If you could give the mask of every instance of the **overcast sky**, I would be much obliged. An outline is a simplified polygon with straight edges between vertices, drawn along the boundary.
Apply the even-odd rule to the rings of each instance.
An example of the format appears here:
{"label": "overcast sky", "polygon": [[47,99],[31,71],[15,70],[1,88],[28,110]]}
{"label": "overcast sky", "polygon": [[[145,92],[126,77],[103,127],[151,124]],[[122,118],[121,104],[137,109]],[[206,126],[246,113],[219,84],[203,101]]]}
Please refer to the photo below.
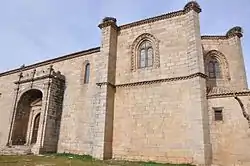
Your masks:
{"label": "overcast sky", "polygon": [[[100,31],[97,26],[104,16],[110,16],[116,17],[119,25],[173,11],[182,9],[189,0],[0,0],[0,18],[1,22],[0,27],[0,72],[19,67],[23,64],[30,64],[60,56],[70,53],[98,46],[100,45]],[[244,55],[248,78],[250,81],[250,9],[250,0],[197,0],[203,10],[200,15],[201,25],[201,30],[202,34],[214,34],[223,35],[232,27],[238,25],[244,28],[244,36],[242,40]]]}

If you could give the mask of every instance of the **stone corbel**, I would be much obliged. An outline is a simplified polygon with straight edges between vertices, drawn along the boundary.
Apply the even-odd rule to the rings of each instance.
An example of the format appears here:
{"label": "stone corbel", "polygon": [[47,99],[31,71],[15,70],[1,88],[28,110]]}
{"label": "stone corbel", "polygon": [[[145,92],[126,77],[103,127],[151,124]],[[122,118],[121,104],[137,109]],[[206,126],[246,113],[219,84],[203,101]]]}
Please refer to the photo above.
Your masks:
{"label": "stone corbel", "polygon": [[184,10],[185,12],[189,12],[189,11],[193,10],[198,13],[200,13],[202,10],[199,4],[195,1],[191,1],[189,2],[185,5]]}
{"label": "stone corbel", "polygon": [[237,26],[232,28],[226,33],[226,35],[227,37],[236,36],[240,38],[243,37],[243,29],[241,27]]}
{"label": "stone corbel", "polygon": [[117,22],[116,18],[112,17],[105,17],[102,21],[102,23],[101,23],[97,26],[101,29],[105,27],[111,26],[117,30],[118,28],[116,22]]}

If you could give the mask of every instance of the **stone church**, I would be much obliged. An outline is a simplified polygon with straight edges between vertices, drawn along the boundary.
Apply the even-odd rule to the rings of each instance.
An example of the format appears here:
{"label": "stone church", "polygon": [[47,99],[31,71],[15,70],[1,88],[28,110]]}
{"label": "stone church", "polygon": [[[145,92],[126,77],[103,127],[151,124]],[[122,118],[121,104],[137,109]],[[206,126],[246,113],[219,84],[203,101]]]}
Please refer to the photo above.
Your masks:
{"label": "stone church", "polygon": [[113,159],[153,161],[167,163],[191,163],[199,165],[216,165],[229,166],[233,165],[250,166],[250,110],[250,92],[248,88],[241,43],[242,31],[241,27],[234,27],[230,29],[223,35],[201,35],[200,30],[199,14],[201,9],[197,2],[191,1],[186,4],[182,10],[172,12],[123,25],[117,26],[115,18],[105,17],[99,25],[101,32],[101,46],[79,52],[0,73],[0,154],[6,154],[19,153],[23,154],[28,153],[38,154],[45,153],[63,153],[86,154],[101,159]]}

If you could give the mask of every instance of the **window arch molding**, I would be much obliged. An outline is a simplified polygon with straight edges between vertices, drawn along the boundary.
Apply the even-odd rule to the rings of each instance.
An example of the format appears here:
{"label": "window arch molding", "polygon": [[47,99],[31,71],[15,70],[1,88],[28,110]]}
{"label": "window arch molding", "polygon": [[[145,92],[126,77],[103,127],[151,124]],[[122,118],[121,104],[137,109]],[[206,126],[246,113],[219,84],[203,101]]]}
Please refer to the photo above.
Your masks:
{"label": "window arch molding", "polygon": [[208,65],[210,61],[214,59],[215,60],[219,63],[220,67],[221,77],[221,79],[231,80],[230,79],[229,67],[228,62],[224,54],[219,51],[215,50],[213,50],[209,51],[209,52],[205,54],[204,60],[205,64],[205,70],[207,74],[208,72]]}
{"label": "window arch molding", "polygon": [[159,46],[159,40],[155,38],[152,34],[146,33],[144,33],[137,37],[132,44],[131,59],[131,70],[134,71],[139,68],[138,64],[139,58],[138,60],[139,55],[138,55],[140,47],[143,42],[148,41],[150,42],[153,50],[153,62],[152,67],[155,68],[159,68],[160,66]]}

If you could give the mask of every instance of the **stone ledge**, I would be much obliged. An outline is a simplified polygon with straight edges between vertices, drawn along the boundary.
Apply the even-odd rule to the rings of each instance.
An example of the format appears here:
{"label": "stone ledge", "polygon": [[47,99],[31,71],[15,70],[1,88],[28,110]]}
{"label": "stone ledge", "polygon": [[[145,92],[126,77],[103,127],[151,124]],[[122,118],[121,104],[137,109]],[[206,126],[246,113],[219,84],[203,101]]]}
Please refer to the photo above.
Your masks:
{"label": "stone ledge", "polygon": [[0,77],[12,74],[19,72],[28,70],[43,66],[51,64],[62,61],[71,59],[90,54],[100,52],[100,47],[95,47],[97,48],[93,48],[86,50],[82,50],[84,51],[77,52],[63,56],[52,59],[45,61],[40,62],[26,66],[22,66],[19,68],[11,70],[1,73],[0,72]]}
{"label": "stone ledge", "polygon": [[243,37],[243,31],[241,27],[237,26],[235,27],[234,27],[227,31],[226,35],[205,35],[201,36],[201,39],[204,40],[226,40],[236,36],[240,38]]}
{"label": "stone ledge", "polygon": [[136,82],[130,83],[120,84],[114,85],[108,82],[106,82],[96,83],[96,85],[100,86],[104,85],[108,85],[114,87],[112,88],[128,87],[133,86],[137,86],[151,84],[159,83],[164,82],[169,82],[182,80],[186,80],[191,79],[196,77],[200,77],[206,79],[207,77],[208,76],[202,73],[198,72],[199,73],[196,73],[186,76],[175,77],[162,79],[152,80]]}
{"label": "stone ledge", "polygon": [[240,91],[232,92],[234,91],[230,92],[220,93],[212,94],[208,94],[207,97],[208,99],[217,98],[233,97],[235,96],[233,95],[242,96],[250,96],[250,90],[246,90],[244,91]]}

